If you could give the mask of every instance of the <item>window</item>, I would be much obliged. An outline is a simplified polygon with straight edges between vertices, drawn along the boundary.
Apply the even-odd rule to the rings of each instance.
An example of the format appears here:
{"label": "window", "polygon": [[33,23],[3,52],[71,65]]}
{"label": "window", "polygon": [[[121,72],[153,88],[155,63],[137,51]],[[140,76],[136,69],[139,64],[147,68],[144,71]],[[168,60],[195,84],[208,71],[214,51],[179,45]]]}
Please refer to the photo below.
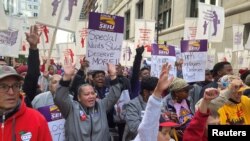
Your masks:
{"label": "window", "polygon": [[204,3],[218,6],[219,4],[219,0],[190,0],[191,4],[190,2],[190,17],[198,17],[198,2],[200,2]]}
{"label": "window", "polygon": [[32,9],[32,5],[28,5],[29,9]]}
{"label": "window", "polygon": [[34,9],[38,10],[38,6],[34,5]]}
{"label": "window", "polygon": [[143,0],[141,0],[136,4],[137,10],[137,18],[139,19],[143,19]]}
{"label": "window", "polygon": [[125,14],[125,25],[126,23],[125,28],[126,28],[125,39],[129,39],[130,27],[130,11],[127,11]]}
{"label": "window", "polygon": [[38,13],[33,13],[33,16],[36,17],[38,16]]}
{"label": "window", "polygon": [[[171,12],[172,0],[159,0],[159,6],[158,4],[159,9],[158,7],[159,11],[158,16],[158,21],[162,21],[163,22],[162,24],[164,25],[157,25],[159,26],[163,29],[165,29],[169,27],[170,27],[171,21]],[[160,23],[162,22],[157,22]]]}

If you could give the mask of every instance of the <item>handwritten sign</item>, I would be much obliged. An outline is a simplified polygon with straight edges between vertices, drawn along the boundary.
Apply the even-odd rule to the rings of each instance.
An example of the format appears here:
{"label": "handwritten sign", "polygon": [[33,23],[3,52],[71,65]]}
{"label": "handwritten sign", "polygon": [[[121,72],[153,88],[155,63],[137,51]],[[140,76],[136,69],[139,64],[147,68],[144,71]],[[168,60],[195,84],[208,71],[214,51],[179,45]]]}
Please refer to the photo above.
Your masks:
{"label": "handwritten sign", "polygon": [[84,21],[79,21],[77,25],[77,28],[75,33],[76,39],[76,55],[85,55],[86,53],[87,40],[88,30],[88,21],[86,20],[82,20]]}
{"label": "handwritten sign", "polygon": [[234,24],[233,27],[233,51],[240,51],[244,50],[243,41],[244,25],[242,25]]}
{"label": "handwritten sign", "polygon": [[152,56],[151,55],[152,46],[151,46],[154,41],[155,31],[155,21],[149,21],[140,19],[136,19],[138,20],[135,20],[135,46],[136,48],[141,46],[143,45],[145,49],[143,56],[147,58]]}
{"label": "handwritten sign", "polygon": [[122,51],[121,55],[120,59],[121,57],[120,61],[121,65],[126,66],[131,66],[129,67],[133,66],[134,59],[136,52],[135,48],[134,47],[134,42],[133,42],[126,40],[124,42],[123,40]]}
{"label": "handwritten sign", "polygon": [[184,40],[194,40],[196,39],[197,23],[197,18],[185,18],[184,33]]}
{"label": "handwritten sign", "polygon": [[207,59],[207,40],[201,40],[193,41],[183,40],[181,43],[181,49],[182,57],[184,60],[184,62],[182,66],[183,73],[183,77],[187,82],[191,82],[204,81],[205,79],[205,71]]}
{"label": "handwritten sign", "polygon": [[176,76],[176,68],[174,67],[175,65],[176,59],[175,55],[176,55],[175,51],[175,47],[170,45],[164,45],[158,44],[160,45],[154,44],[152,44],[152,50],[151,67],[151,76],[159,77],[160,75],[161,69],[163,64],[169,63],[172,66],[170,71],[169,74],[175,76]]}
{"label": "handwritten sign", "polygon": [[95,13],[91,12],[89,15],[89,22],[88,37],[87,50],[86,57],[88,61],[89,59],[90,64],[90,68],[94,70],[106,70],[107,68],[107,63],[116,64],[118,64],[120,61],[121,50],[122,48],[123,34],[124,18],[122,17],[111,15],[100,13]]}
{"label": "handwritten sign", "polygon": [[207,64],[206,69],[212,70],[215,63],[216,55],[216,51],[217,50],[213,49],[210,48],[207,53]]}
{"label": "handwritten sign", "polygon": [[46,119],[47,120],[50,131],[50,132],[52,136],[53,141],[64,141],[65,139],[65,132],[64,127],[65,119],[63,119],[62,115],[57,106],[55,105],[49,105],[44,107],[38,108],[38,110]]}

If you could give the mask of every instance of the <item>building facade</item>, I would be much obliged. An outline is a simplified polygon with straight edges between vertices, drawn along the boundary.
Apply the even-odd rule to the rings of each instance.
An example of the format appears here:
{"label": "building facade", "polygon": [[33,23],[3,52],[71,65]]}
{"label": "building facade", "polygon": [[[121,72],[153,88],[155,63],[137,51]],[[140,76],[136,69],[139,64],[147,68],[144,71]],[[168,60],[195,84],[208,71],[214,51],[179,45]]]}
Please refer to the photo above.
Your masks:
{"label": "building facade", "polygon": [[[216,49],[216,52],[224,52],[225,48],[233,48],[233,32],[232,28],[233,24],[241,24],[245,25],[243,42],[245,44],[248,38],[250,29],[250,19],[248,16],[250,13],[250,0],[97,0],[96,5],[97,5],[96,12],[102,12],[125,17],[125,24],[124,39],[133,41],[135,33],[134,24],[135,19],[156,20],[156,31],[159,30],[158,34],[155,35],[159,37],[159,43],[163,43],[165,41],[169,44],[180,46],[180,42],[183,38],[184,26],[185,18],[190,17],[197,17],[198,13],[198,2],[215,5],[219,6],[224,7],[225,13],[225,21],[223,41],[219,43],[211,43],[209,47]],[[232,62],[234,65],[238,63],[234,56]],[[216,63],[218,60],[216,56]],[[233,56],[236,54],[233,52]]]}

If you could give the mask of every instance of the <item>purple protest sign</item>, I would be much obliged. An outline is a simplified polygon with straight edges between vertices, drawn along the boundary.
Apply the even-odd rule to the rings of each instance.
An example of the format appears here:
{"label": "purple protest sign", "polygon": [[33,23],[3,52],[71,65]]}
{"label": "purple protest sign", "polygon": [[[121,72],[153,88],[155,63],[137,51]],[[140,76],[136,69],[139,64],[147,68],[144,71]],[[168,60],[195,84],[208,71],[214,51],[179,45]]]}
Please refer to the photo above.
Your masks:
{"label": "purple protest sign", "polygon": [[167,46],[163,44],[157,44],[159,45],[155,44],[152,44],[152,51],[151,55],[167,56],[174,56],[176,55],[175,51],[175,47],[170,45],[167,45]]}
{"label": "purple protest sign", "polygon": [[208,44],[207,40],[184,40],[182,41],[181,42],[181,52],[207,52],[207,44]]}
{"label": "purple protest sign", "polygon": [[124,18],[119,16],[111,15],[102,13],[98,13],[90,12],[89,15],[89,29],[99,30],[104,31],[110,32],[123,33],[124,27]]}
{"label": "purple protest sign", "polygon": [[44,114],[45,119],[46,117],[47,122],[53,121],[61,119],[63,119],[61,112],[60,112],[58,107],[55,105],[50,105],[48,106],[42,107],[37,109],[43,116]]}

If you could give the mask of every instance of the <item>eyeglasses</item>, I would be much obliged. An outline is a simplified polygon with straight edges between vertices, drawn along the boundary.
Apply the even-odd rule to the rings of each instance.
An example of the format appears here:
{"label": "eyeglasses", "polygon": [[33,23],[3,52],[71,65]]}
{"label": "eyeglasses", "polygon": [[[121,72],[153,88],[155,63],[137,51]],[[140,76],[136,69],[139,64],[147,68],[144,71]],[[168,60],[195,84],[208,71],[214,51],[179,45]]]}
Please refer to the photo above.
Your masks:
{"label": "eyeglasses", "polygon": [[21,86],[21,84],[19,83],[14,83],[13,85],[1,84],[0,85],[0,92],[8,92],[11,87],[13,91],[14,92],[18,92],[20,90]]}

